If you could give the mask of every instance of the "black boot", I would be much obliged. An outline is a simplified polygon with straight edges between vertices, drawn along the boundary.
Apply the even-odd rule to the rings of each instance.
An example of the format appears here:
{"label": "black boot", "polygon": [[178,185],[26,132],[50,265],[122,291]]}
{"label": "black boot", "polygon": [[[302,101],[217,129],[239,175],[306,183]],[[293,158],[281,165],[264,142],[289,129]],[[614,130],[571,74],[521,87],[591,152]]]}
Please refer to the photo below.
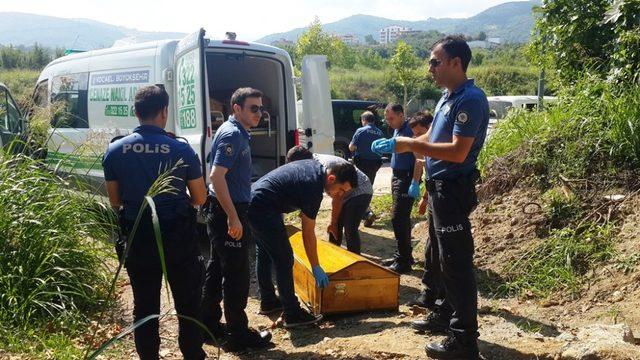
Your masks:
{"label": "black boot", "polygon": [[434,309],[436,305],[435,302],[437,298],[435,294],[432,290],[423,289],[417,297],[406,305],[411,306],[417,306],[430,309]]}
{"label": "black boot", "polygon": [[397,260],[397,261],[387,267],[388,269],[400,274],[404,274],[408,273],[412,271],[412,267],[410,263],[403,261]]}
{"label": "black boot", "polygon": [[415,330],[419,332],[435,334],[441,333],[445,333],[449,327],[449,323],[450,317],[442,314],[437,311],[432,311],[426,318],[422,320],[416,320],[411,323],[411,327]]}
{"label": "black boot", "polygon": [[230,352],[237,352],[249,349],[260,349],[269,348],[273,346],[271,342],[272,334],[268,331],[259,331],[249,328],[246,333],[240,336],[230,336],[223,346],[223,350]]}
{"label": "black boot", "polygon": [[465,342],[450,335],[440,343],[435,343],[427,344],[425,349],[426,353],[430,358],[437,359],[450,359],[473,360],[479,359],[479,352],[477,344],[477,340],[473,339]]}

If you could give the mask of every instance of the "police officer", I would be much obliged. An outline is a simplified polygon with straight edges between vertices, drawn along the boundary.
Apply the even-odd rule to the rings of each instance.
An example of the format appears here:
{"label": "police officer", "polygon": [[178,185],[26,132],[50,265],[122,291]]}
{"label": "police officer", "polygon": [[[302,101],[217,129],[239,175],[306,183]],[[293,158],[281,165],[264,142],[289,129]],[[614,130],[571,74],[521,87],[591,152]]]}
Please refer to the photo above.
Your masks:
{"label": "police officer", "polygon": [[312,268],[317,287],[324,288],[330,283],[328,277],[320,265],[317,252],[317,240],[315,234],[315,220],[325,191],[332,198],[341,197],[357,185],[357,174],[354,166],[349,163],[334,164],[326,167],[315,160],[300,160],[283,165],[268,173],[258,180],[252,187],[252,195],[248,213],[249,223],[257,245],[257,277],[262,301],[270,301],[276,296],[271,277],[271,264],[275,267],[277,285],[283,309],[284,328],[291,328],[316,323],[322,319],[322,315],[315,316],[302,310],[295,295],[293,275],[294,256],[285,227],[282,214],[300,210],[302,225],[302,236],[306,255]]}
{"label": "police officer", "polygon": [[[414,262],[412,254],[411,239],[411,225],[410,214],[415,199],[408,193],[413,178],[415,158],[412,152],[407,152],[403,153],[392,153],[391,166],[393,172],[392,181],[392,197],[393,201],[392,210],[392,222],[394,234],[399,248],[392,258],[383,260],[382,264],[391,270],[403,274],[411,271],[411,267]],[[385,118],[390,127],[395,129],[392,139],[403,137],[413,138],[413,133],[404,116],[404,111],[402,105],[396,104],[388,104],[385,110]],[[379,141],[384,139],[374,140],[373,144]]]}
{"label": "police officer", "polygon": [[[248,327],[248,320],[245,312],[250,284],[250,265],[249,257],[250,237],[246,213],[250,201],[251,181],[251,155],[248,130],[258,124],[263,114],[262,98],[263,94],[258,90],[251,88],[238,88],[231,97],[232,116],[216,131],[211,148],[211,167],[208,203],[205,210],[207,214],[207,229],[211,247],[210,258],[207,264],[202,297],[202,320],[214,336],[220,337],[226,331],[227,338],[224,346],[227,351],[240,351],[246,348],[262,348],[270,346],[271,335],[268,331],[259,332]],[[226,330],[220,322],[222,314],[220,303],[224,295]]]}
{"label": "police officer", "polygon": [[[342,242],[343,228],[346,241],[346,245],[348,250],[359,255],[361,251],[361,240],[358,228],[361,221],[367,210],[372,198],[373,190],[371,184],[367,175],[360,170],[356,168],[358,182],[358,186],[345,194],[343,197],[336,197],[332,198],[332,207],[331,222],[327,229],[329,236],[329,241],[337,246],[341,246]],[[334,155],[322,154],[314,154],[304,147],[299,145],[291,148],[287,154],[287,162],[308,159],[315,159],[321,163],[326,167],[336,163],[347,163],[347,160]]]}
{"label": "police officer", "polygon": [[477,343],[477,286],[473,268],[474,247],[469,216],[477,204],[475,184],[479,176],[476,166],[477,157],[484,143],[489,119],[489,106],[484,92],[475,85],[473,80],[467,78],[466,71],[471,58],[471,51],[464,39],[457,36],[446,36],[434,45],[429,62],[429,69],[436,83],[446,89],[435,110],[435,117],[431,128],[427,134],[416,139],[399,138],[374,142],[371,148],[380,152],[393,150],[398,153],[410,151],[426,155],[427,189],[429,193],[430,223],[430,237],[438,243],[431,249],[438,252],[439,280],[443,286],[445,295],[440,307],[424,320],[413,324],[414,328],[430,332],[448,331],[449,335],[443,342],[428,344],[426,350],[428,356],[438,359],[475,359],[479,357]]}
{"label": "police officer", "polygon": [[[377,172],[382,164],[381,156],[371,151],[371,144],[373,141],[384,137],[382,131],[375,125],[376,115],[371,111],[365,111],[361,116],[361,127],[356,130],[349,145],[349,150],[354,153],[354,165],[367,176],[373,186]],[[367,209],[365,220],[365,226],[370,227],[373,223],[375,216],[371,210]]]}
{"label": "police officer", "polygon": [[[196,220],[194,206],[202,205],[207,197],[199,159],[189,144],[174,139],[163,130],[167,122],[169,96],[162,86],[150,86],[139,89],[135,96],[135,112],[140,124],[131,134],[111,143],[103,159],[103,167],[110,204],[121,211],[123,233],[130,234],[144,198],[152,185],[161,174],[169,172],[172,177],[171,188],[162,190],[153,198],[159,220],[169,283],[178,315],[198,318],[202,267],[195,235]],[[146,207],[125,259],[125,266],[129,276],[134,298],[134,322],[160,312],[160,293],[163,275],[150,215],[149,207]],[[134,336],[136,349],[141,359],[158,359],[160,342],[158,319],[153,319],[134,329]],[[197,324],[184,318],[179,318],[179,345],[185,359],[204,359],[206,355],[202,348],[202,334]]]}

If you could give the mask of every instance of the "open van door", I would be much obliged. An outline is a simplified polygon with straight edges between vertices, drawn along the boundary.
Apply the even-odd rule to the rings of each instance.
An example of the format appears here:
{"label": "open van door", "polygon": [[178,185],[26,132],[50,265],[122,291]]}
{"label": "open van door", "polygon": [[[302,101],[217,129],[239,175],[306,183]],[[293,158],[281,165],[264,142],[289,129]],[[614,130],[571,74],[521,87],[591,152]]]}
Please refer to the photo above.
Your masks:
{"label": "open van door", "polygon": [[21,136],[24,131],[24,121],[19,109],[18,108],[9,91],[1,82],[0,85],[0,147],[8,148],[12,141]]}
{"label": "open van door", "polygon": [[205,40],[205,29],[200,29],[199,31],[191,34],[178,42],[175,52],[175,69],[176,77],[174,93],[176,98],[175,128],[176,135],[187,139],[189,143],[201,160],[203,174],[206,174],[206,162],[205,155],[210,138],[207,134],[209,119],[206,101],[206,78],[204,56]]}
{"label": "open van door", "polygon": [[333,146],[335,134],[328,71],[329,64],[326,55],[308,55],[303,58],[302,65],[302,117],[298,117],[298,128],[303,130],[300,136],[300,144],[306,146],[314,153],[333,154],[334,150]]}

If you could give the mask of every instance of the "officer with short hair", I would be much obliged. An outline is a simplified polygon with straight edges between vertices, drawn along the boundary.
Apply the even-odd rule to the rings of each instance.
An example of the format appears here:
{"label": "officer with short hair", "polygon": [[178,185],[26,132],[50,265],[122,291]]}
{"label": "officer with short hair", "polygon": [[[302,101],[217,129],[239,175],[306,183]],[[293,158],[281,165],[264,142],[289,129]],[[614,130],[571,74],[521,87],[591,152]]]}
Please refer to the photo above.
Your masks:
{"label": "officer with short hair", "polygon": [[290,328],[317,323],[322,319],[322,315],[313,315],[302,310],[295,295],[293,275],[294,255],[285,227],[282,214],[300,210],[303,243],[317,286],[323,288],[329,284],[329,278],[320,265],[317,252],[317,239],[315,233],[315,221],[325,192],[332,198],[341,197],[353,188],[357,187],[357,174],[354,166],[349,163],[332,164],[326,167],[314,160],[300,160],[276,168],[259,179],[252,187],[252,197],[248,212],[249,221],[257,246],[257,277],[262,302],[274,301],[275,293],[271,277],[271,263],[275,268],[277,285],[283,310],[284,328]]}
{"label": "officer with short hair", "polygon": [[[384,137],[383,132],[375,125],[376,115],[371,111],[365,111],[361,116],[361,127],[356,130],[349,145],[349,150],[354,153],[353,159],[355,166],[367,176],[372,186],[375,180],[376,175],[382,164],[382,159],[380,155],[371,151],[371,144],[373,141]],[[371,226],[376,217],[371,210],[367,209],[365,220],[365,226]]]}
{"label": "officer with short hair", "polygon": [[[413,153],[408,152],[406,153],[393,153],[391,158],[392,178],[392,197],[393,201],[392,210],[392,224],[395,237],[399,248],[392,258],[386,259],[382,261],[383,265],[394,271],[402,274],[410,272],[414,260],[412,255],[411,236],[411,223],[410,214],[415,200],[408,192],[413,178],[415,159]],[[385,111],[385,117],[390,127],[395,129],[392,139],[403,137],[413,138],[413,133],[404,115],[404,110],[401,104],[387,104]],[[373,142],[379,141],[385,139],[380,139]]]}
{"label": "officer with short hair", "polygon": [[[263,115],[262,91],[247,87],[236,89],[231,98],[231,106],[233,113],[225,123],[221,125],[214,136],[211,151],[211,167],[208,203],[205,209],[207,216],[207,229],[210,241],[210,258],[207,264],[202,297],[202,320],[214,336],[219,337],[226,334],[227,340],[224,346],[227,351],[240,351],[246,348],[262,348],[270,346],[271,335],[268,331],[259,332],[248,327],[248,320],[245,312],[249,291],[250,273],[249,249],[251,240],[246,212],[250,201],[251,191],[251,157],[249,128],[257,126]],[[224,298],[226,330],[220,322],[222,313],[220,301]]]}
{"label": "officer with short hair", "polygon": [[[103,159],[103,167],[110,204],[119,210],[122,217],[122,233],[127,234],[131,232],[145,196],[158,177],[168,171],[172,177],[171,190],[162,192],[153,198],[159,220],[168,278],[176,310],[179,315],[195,318],[199,317],[199,303],[202,268],[195,234],[196,214],[194,207],[203,204],[206,198],[206,191],[199,159],[188,143],[176,140],[163,130],[167,123],[169,97],[163,86],[146,86],[138,90],[135,96],[135,112],[140,124],[131,134],[111,143]],[[134,323],[148,316],[160,313],[160,294],[163,274],[148,206],[144,212],[124,261],[129,276],[134,298]],[[158,319],[151,319],[134,330],[136,350],[142,360],[158,359],[160,342]],[[197,324],[180,316],[179,321],[179,345],[185,359],[204,359],[206,355],[202,348],[202,334]]]}
{"label": "officer with short hair", "polygon": [[432,312],[427,319],[415,322],[411,325],[419,330],[435,333],[447,331],[450,335],[441,343],[433,343],[426,346],[427,356],[438,359],[477,359],[479,355],[477,343],[478,332],[477,315],[477,285],[473,267],[474,247],[469,216],[477,204],[475,184],[480,175],[476,167],[477,158],[485,141],[489,118],[489,105],[484,92],[475,85],[473,80],[467,78],[466,71],[471,58],[471,51],[465,40],[458,36],[447,36],[434,44],[429,62],[429,70],[437,84],[447,89],[435,108],[435,116],[431,128],[426,134],[415,139],[401,138],[373,142],[372,149],[379,152],[392,151],[400,153],[409,151],[425,155],[427,175],[427,189],[429,193],[430,225],[430,239],[437,241],[437,246],[432,246],[432,251],[437,252],[439,280],[444,289],[445,297],[436,311]]}

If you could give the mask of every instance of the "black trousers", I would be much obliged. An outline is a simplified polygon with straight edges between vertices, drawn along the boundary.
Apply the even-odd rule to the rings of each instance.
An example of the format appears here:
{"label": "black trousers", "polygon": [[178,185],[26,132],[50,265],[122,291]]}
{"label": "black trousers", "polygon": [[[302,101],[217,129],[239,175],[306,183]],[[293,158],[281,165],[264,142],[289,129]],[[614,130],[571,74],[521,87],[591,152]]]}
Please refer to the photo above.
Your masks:
{"label": "black trousers", "polygon": [[382,164],[382,160],[378,159],[378,160],[363,159],[359,157],[354,157],[354,162],[355,166],[365,174],[369,179],[373,186],[377,172],[380,168]]}
{"label": "black trousers", "polygon": [[235,208],[243,227],[243,236],[241,240],[235,240],[228,235],[227,215],[214,197],[210,196],[208,204],[207,217],[207,231],[211,244],[210,258],[206,265],[205,280],[202,295],[202,321],[210,329],[217,327],[222,317],[220,302],[224,299],[224,312],[228,333],[233,337],[242,337],[248,331],[248,321],[245,311],[249,292],[250,276],[249,249],[251,245],[250,229],[247,218],[248,203],[234,203]]}
{"label": "black trousers", "polygon": [[429,194],[430,219],[432,239],[435,243],[431,245],[432,257],[434,263],[432,267],[435,280],[439,282],[444,290],[445,298],[437,302],[441,304],[439,311],[451,315],[450,328],[453,335],[465,341],[476,341],[478,336],[477,313],[477,285],[473,265],[474,244],[471,232],[471,225],[468,217],[477,204],[477,198],[475,190],[475,180],[471,178],[461,178],[447,181],[430,180],[427,184],[427,190]]}
{"label": "black trousers", "polygon": [[404,263],[413,264],[412,248],[411,243],[411,221],[410,216],[414,201],[407,193],[412,180],[413,173],[413,169],[408,170],[393,170],[392,185],[392,197],[393,201],[392,212],[392,223],[394,234],[398,244],[398,261]]}
{"label": "black trousers", "polygon": [[343,228],[346,241],[347,249],[351,252],[358,254],[361,252],[361,241],[358,228],[362,219],[366,213],[372,198],[372,194],[362,194],[349,199],[344,203],[339,217],[337,226],[338,238],[334,240],[333,236],[330,236],[330,241],[339,246],[342,244],[342,238]]}
{"label": "black trousers", "polygon": [[425,258],[424,271],[421,280],[424,290],[432,294],[437,298],[444,298],[444,290],[438,279],[439,269],[437,269],[439,262],[437,258],[439,253],[436,248],[434,251],[434,246],[437,247],[437,244],[433,217],[430,210],[428,216],[429,236],[426,240],[425,245]]}
{"label": "black trousers", "polygon": [[[199,319],[199,302],[203,270],[195,235],[195,212],[192,216],[160,222],[162,240],[169,283],[177,314]],[[133,292],[134,302],[134,323],[148,316],[160,313],[160,296],[163,275],[155,237],[149,214],[145,214],[134,236],[125,264]],[[136,349],[142,360],[158,359],[160,342],[158,318],[148,321],[133,331]],[[206,355],[202,348],[202,331],[195,322],[182,318],[178,318],[179,328],[179,347],[185,359],[204,359]],[[129,233],[133,227],[133,221],[124,221],[125,226],[124,233]]]}

